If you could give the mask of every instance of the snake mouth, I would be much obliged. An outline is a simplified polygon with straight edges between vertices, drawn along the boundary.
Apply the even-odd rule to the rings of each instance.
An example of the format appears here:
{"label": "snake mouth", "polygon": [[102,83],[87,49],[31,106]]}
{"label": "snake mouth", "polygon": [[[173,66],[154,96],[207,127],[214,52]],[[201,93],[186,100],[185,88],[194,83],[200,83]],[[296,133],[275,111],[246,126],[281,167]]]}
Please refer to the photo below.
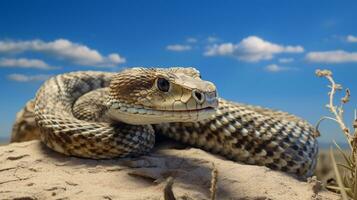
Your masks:
{"label": "snake mouth", "polygon": [[165,112],[179,112],[177,113],[184,112],[182,113],[187,112],[191,112],[210,111],[211,109],[213,110],[216,108],[212,107],[207,107],[205,108],[194,109],[178,110],[167,110],[159,109],[155,109],[156,111]]}
{"label": "snake mouth", "polygon": [[117,111],[124,112],[134,114],[141,114],[145,115],[145,114],[149,115],[153,115],[165,113],[191,113],[198,112],[196,113],[213,111],[215,110],[215,107],[210,107],[194,109],[178,110],[170,110],[158,109],[154,109],[142,107],[134,107],[124,106],[122,105],[118,107],[115,107]]}
{"label": "snake mouth", "polygon": [[153,124],[167,122],[191,122],[200,121],[206,119],[215,114],[216,110],[216,107],[208,107],[195,109],[177,110],[161,110],[141,107],[139,106],[132,106],[127,104],[119,103],[114,103],[108,113],[111,118],[117,120],[127,123],[132,124]]}

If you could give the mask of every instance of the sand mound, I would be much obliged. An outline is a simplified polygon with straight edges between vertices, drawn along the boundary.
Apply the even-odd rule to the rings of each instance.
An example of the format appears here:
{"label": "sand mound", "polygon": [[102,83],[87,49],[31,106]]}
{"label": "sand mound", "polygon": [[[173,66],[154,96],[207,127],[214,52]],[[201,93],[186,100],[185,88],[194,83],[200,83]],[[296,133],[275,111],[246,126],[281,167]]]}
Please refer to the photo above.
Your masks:
{"label": "sand mound", "polygon": [[171,149],[163,148],[157,149],[150,155],[134,159],[94,160],[77,158],[64,156],[50,150],[38,141],[23,142],[0,147],[0,199],[129,199],[164,199],[163,191],[169,176],[174,178],[173,191],[177,199],[209,199],[209,190],[211,182],[212,163],[214,163],[218,171],[218,180],[217,199],[252,199],[256,200],[271,199],[293,200],[312,199],[339,199],[337,195],[324,191],[318,191],[319,185],[316,180],[311,183],[301,182],[280,172],[273,171],[265,167],[253,166],[235,163],[194,148],[184,149]]}

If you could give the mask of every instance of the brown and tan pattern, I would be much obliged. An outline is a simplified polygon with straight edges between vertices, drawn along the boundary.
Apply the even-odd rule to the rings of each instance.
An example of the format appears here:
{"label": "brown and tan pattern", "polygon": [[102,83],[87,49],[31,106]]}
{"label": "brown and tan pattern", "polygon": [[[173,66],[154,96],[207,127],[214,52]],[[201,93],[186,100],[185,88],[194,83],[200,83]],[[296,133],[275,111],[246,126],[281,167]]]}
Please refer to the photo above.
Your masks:
{"label": "brown and tan pattern", "polygon": [[29,100],[26,104],[24,108],[19,111],[16,115],[16,119],[12,129],[12,132],[10,142],[21,142],[28,141],[41,138],[40,137],[40,131],[36,124],[34,112],[34,100]]}
{"label": "brown and tan pattern", "polygon": [[48,80],[38,91],[35,101],[35,116],[37,124],[41,131],[41,140],[48,146],[56,151],[69,155],[91,158],[105,158],[135,156],[147,153],[152,149],[155,139],[155,134],[161,134],[190,145],[204,149],[224,156],[230,159],[251,164],[261,165],[306,177],[313,173],[316,163],[316,157],[318,149],[317,141],[314,136],[314,128],[307,122],[297,117],[284,112],[248,105],[231,102],[216,97],[216,90],[213,84],[201,79],[198,71],[192,68],[147,69],[143,68],[131,68],[118,73],[96,72],[76,72],[59,75]]}

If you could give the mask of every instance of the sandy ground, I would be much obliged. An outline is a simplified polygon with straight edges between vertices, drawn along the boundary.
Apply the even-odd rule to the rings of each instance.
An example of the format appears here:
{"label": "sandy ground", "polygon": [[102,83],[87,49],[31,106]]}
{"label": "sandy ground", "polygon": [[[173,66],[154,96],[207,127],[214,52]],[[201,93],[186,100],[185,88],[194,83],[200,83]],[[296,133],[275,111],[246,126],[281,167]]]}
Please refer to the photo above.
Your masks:
{"label": "sandy ground", "polygon": [[299,181],[292,177],[265,167],[247,165],[236,163],[194,148],[182,149],[168,149],[164,147],[157,149],[150,155],[133,159],[94,160],[69,157],[59,154],[50,150],[38,141],[31,141],[22,143],[16,143],[0,147],[0,199],[129,199],[159,199],[164,199],[163,190],[168,177],[174,177],[173,191],[177,199],[193,199],[197,200],[209,199],[210,192],[212,165],[214,163],[218,172],[218,179],[217,200],[224,199],[256,200],[273,199],[290,200],[319,199],[339,199],[337,195],[326,191],[319,191],[320,185],[318,181],[313,181],[309,183]]}

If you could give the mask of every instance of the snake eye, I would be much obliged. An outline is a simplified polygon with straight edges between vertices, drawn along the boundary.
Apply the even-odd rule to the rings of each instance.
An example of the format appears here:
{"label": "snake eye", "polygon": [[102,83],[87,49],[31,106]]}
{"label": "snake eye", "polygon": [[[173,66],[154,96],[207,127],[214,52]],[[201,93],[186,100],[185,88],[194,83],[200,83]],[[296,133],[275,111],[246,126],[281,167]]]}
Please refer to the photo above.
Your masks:
{"label": "snake eye", "polygon": [[170,82],[164,78],[158,78],[157,81],[157,85],[158,89],[164,92],[168,92],[170,88]]}

